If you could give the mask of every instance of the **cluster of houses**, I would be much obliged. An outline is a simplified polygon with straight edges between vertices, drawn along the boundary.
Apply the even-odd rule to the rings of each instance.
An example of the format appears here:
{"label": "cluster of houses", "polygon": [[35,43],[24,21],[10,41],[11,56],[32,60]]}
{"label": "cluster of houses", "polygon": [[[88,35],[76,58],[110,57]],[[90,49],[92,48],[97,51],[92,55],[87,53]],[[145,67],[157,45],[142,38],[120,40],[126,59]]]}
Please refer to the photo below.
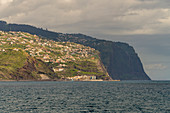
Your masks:
{"label": "cluster of houses", "polygon": [[52,40],[43,39],[38,37],[39,36],[28,34],[30,33],[19,32],[15,32],[9,31],[11,32],[6,32],[0,31],[0,51],[6,52],[4,51],[7,49],[12,48],[13,50],[18,51],[19,48],[24,50],[32,56],[45,62],[55,63],[62,64],[62,65],[58,65],[59,66],[53,68],[55,72],[56,71],[63,71],[66,66],[66,65],[63,66],[63,64],[66,64],[67,62],[85,58],[92,58],[93,60],[95,53],[96,55],[96,50],[93,48],[71,42],[56,42]]}
{"label": "cluster of houses", "polygon": [[96,80],[96,76],[90,76],[85,75],[81,76],[77,76],[71,77],[67,77],[67,79],[74,81],[95,81]]}

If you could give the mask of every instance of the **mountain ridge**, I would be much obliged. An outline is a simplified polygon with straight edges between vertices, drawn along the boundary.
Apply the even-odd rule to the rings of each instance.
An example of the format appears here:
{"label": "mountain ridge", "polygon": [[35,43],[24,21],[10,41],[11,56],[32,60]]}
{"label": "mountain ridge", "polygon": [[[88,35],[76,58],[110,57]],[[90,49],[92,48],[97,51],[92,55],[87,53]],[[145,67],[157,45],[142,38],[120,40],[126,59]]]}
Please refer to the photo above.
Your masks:
{"label": "mountain ridge", "polygon": [[96,49],[96,50],[100,51],[100,53],[101,59],[109,74],[112,78],[112,79],[129,80],[150,80],[149,76],[145,73],[141,62],[140,59],[132,46],[130,46],[126,43],[119,42],[115,42],[97,39],[92,37],[81,34],[66,34],[54,32],[42,29],[43,28],[37,28],[33,26],[21,24],[8,24],[4,21],[1,21],[0,24],[0,30],[7,31],[18,31],[27,32],[33,34],[35,34],[44,38],[52,39],[53,40],[62,42],[64,41],[73,42],[85,45],[85,46],[89,46]]}

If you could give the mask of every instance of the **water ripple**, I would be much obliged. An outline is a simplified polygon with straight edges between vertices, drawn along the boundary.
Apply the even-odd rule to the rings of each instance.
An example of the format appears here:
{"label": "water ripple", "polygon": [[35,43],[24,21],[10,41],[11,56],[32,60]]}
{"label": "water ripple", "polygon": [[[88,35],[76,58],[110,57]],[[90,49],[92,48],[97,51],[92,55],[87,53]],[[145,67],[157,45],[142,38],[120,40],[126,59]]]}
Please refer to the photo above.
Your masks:
{"label": "water ripple", "polygon": [[158,112],[163,113],[170,112],[170,82],[152,82],[154,81],[146,82],[134,82],[129,82],[0,82],[0,112],[6,113],[11,112],[23,113],[28,113],[32,112],[37,113],[54,113],[58,112],[63,113],[61,112],[67,113],[78,112],[82,113],[95,112],[110,113],[117,112],[128,113]]}

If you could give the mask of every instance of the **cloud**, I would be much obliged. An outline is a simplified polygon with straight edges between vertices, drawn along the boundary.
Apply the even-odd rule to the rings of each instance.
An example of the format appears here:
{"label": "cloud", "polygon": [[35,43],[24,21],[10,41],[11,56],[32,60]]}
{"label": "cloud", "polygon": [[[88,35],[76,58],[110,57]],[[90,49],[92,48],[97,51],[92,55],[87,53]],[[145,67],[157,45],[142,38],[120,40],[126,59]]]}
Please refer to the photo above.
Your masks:
{"label": "cloud", "polygon": [[149,64],[151,65],[147,65],[144,67],[148,70],[162,70],[167,69],[167,66],[166,66],[162,64]]}
{"label": "cloud", "polygon": [[0,5],[5,5],[11,3],[9,2],[13,2],[13,0],[0,0]]}
{"label": "cloud", "polygon": [[41,27],[46,27],[51,30],[65,32],[77,32],[88,33],[92,32],[97,34],[98,33],[112,35],[118,35],[122,34],[126,35],[135,34],[158,34],[169,33],[168,30],[170,27],[170,9],[169,7],[170,3],[166,0],[118,0],[120,1],[114,0],[72,0],[40,0],[42,1],[36,0],[1,0],[1,3],[9,5],[0,8],[0,18],[9,22],[15,23],[22,23],[35,25]]}

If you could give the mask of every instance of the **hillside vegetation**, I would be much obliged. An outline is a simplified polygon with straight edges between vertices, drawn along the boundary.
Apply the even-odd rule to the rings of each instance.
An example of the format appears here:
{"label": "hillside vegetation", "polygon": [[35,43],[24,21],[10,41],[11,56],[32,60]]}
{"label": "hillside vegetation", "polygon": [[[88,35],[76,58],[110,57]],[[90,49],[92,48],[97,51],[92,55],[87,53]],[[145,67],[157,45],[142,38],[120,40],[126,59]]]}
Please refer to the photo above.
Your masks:
{"label": "hillside vegetation", "polygon": [[71,42],[56,42],[52,40],[43,39],[35,35],[32,35],[28,33],[22,32],[6,32],[0,31],[0,79],[15,80],[40,80],[44,79],[55,80],[71,80],[78,76],[80,79],[82,75],[85,80],[90,80],[90,77],[94,77],[96,81],[96,79],[111,80],[99,57],[99,51],[89,47]]}

